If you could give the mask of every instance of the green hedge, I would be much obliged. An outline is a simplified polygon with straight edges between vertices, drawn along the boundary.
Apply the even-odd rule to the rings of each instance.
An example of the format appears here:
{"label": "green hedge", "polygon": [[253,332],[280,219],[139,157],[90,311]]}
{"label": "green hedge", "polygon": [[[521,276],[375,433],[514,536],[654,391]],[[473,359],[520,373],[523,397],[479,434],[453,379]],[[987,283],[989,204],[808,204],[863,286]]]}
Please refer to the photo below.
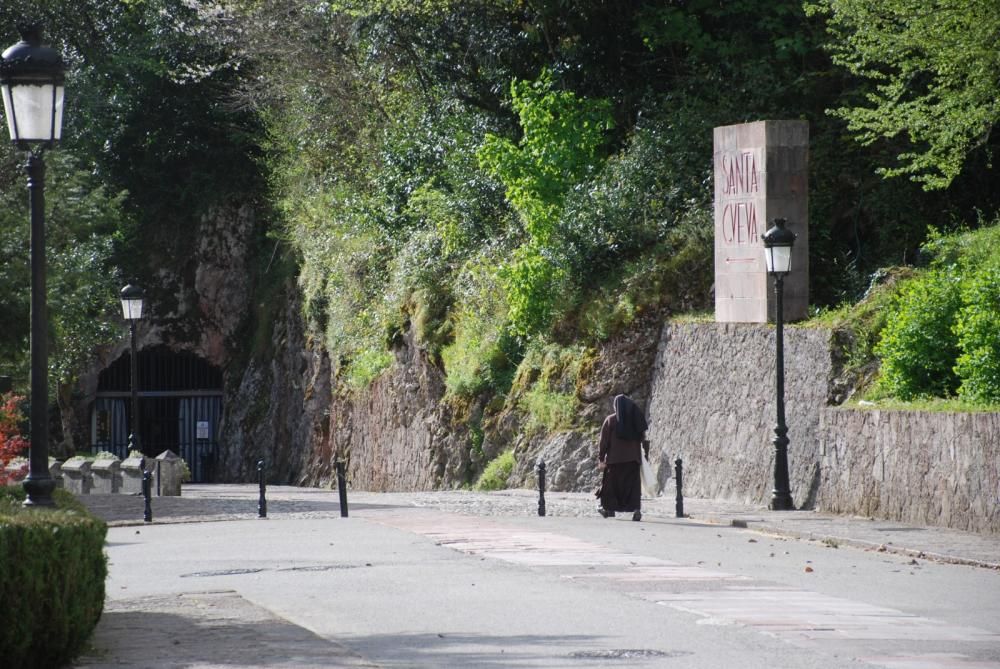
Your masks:
{"label": "green hedge", "polygon": [[55,490],[56,509],[26,509],[21,506],[24,496],[22,487],[0,487],[0,637],[0,658],[5,669],[49,668],[61,666],[78,654],[99,620],[103,608],[107,570],[106,558],[103,551],[107,529],[106,523],[89,514],[72,495],[62,490]]}
{"label": "green hedge", "polygon": [[956,272],[943,269],[932,269],[902,285],[899,293],[890,309],[890,313],[875,352],[881,359],[881,376],[878,389],[889,396],[910,400],[920,397],[949,397],[954,395],[960,381],[953,368],[960,352],[953,331],[957,313],[961,308],[961,278]]}
{"label": "green hedge", "polygon": [[881,377],[875,389],[876,396],[889,396],[909,401],[920,398],[957,396],[965,400],[985,405],[1000,403],[1000,220],[992,225],[972,232],[946,236],[934,234],[922,250],[930,260],[930,266],[902,284],[889,310],[881,337],[874,350],[881,361]]}

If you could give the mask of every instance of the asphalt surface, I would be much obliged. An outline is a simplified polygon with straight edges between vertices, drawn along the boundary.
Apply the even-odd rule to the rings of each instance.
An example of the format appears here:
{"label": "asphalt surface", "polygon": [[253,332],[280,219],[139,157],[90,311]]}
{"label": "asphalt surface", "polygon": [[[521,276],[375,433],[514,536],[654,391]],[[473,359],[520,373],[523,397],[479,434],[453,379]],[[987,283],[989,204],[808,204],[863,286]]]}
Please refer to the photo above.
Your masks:
{"label": "asphalt surface", "polygon": [[[842,659],[820,625],[804,629],[796,620],[812,615],[819,601],[828,616],[844,603],[823,592],[811,594],[795,609],[760,620],[727,602],[721,610],[718,598],[701,600],[691,589],[700,579],[742,583],[743,573],[700,563],[697,550],[683,558],[680,546],[668,557],[650,536],[656,530],[689,531],[736,528],[749,549],[771,550],[795,542],[830,549],[850,570],[851,551],[896,556],[886,575],[900,573],[906,564],[964,565],[969,598],[990,602],[1000,594],[1000,537],[803,511],[781,512],[713,500],[684,499],[685,518],[677,519],[673,498],[644,499],[642,524],[598,518],[593,497],[582,493],[546,493],[546,519],[538,519],[538,495],[535,491],[390,493],[349,493],[349,515],[364,522],[338,524],[332,536],[329,521],[342,518],[337,492],[269,485],[266,518],[259,518],[259,489],[252,485],[187,485],[182,497],[152,499],[153,522],[143,522],[143,498],[118,495],[81,496],[90,509],[109,523],[110,577],[105,611],[88,651],[73,665],[78,668],[147,667],[151,669],[269,667],[605,667],[835,667],[857,666],[858,657],[882,667],[906,669],[969,667],[1000,669],[1000,630],[979,629],[976,613],[957,613],[949,626],[930,624],[891,608],[854,605],[850,617],[829,625],[854,630],[861,619],[870,627],[835,639],[850,655]],[[725,622],[689,627],[687,648],[714,647],[711,659],[696,659],[690,650],[651,648],[653,617],[613,636],[585,623],[552,621],[552,600],[584,621],[602,619],[592,592],[582,587],[601,575],[586,570],[623,569],[636,575],[612,577],[650,583],[685,580],[683,593],[634,591],[625,599],[610,599],[620,617],[630,617],[650,601]],[[946,628],[939,652],[914,655],[893,647],[888,659],[873,656],[867,636],[933,638]],[[470,628],[470,614],[482,619],[483,629],[512,629],[501,641],[483,634],[455,635],[452,630]],[[542,591],[536,578],[506,567],[558,568],[560,576]],[[603,547],[644,531],[648,547],[618,552]],[[467,597],[452,581],[476,588],[477,609],[471,612],[453,603]],[[352,625],[367,632],[343,639],[344,611],[353,611]],[[506,604],[516,593],[522,622],[505,618]],[[382,616],[410,634],[380,633]],[[773,596],[771,588],[738,585],[747,591]],[[443,633],[431,634],[427,616],[437,618]],[[609,536],[608,541],[586,543],[597,529]],[[765,631],[748,638],[729,627]],[[343,551],[337,563],[329,561],[331,546]],[[248,579],[240,589],[227,587],[233,578]],[[923,598],[946,599],[947,584],[938,598],[928,589]],[[318,589],[334,581],[337,589],[321,594]],[[570,644],[574,650],[553,652],[556,644]],[[163,546],[186,558],[172,561]],[[900,599],[899,609],[918,605]]]}

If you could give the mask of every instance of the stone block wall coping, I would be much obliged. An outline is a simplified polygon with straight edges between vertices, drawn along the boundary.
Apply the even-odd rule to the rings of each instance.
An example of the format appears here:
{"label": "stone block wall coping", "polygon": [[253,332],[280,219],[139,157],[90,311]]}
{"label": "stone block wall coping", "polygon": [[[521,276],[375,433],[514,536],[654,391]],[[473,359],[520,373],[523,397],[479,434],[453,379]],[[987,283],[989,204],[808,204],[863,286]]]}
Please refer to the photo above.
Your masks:
{"label": "stone block wall coping", "polygon": [[116,458],[110,459],[100,459],[94,460],[91,469],[94,472],[100,471],[103,472],[117,472],[121,465],[121,461]]}
{"label": "stone block wall coping", "polygon": [[121,466],[123,470],[130,470],[141,471],[143,458],[137,457],[130,457],[122,461]]}
{"label": "stone block wall coping", "polygon": [[75,473],[82,474],[89,473],[92,467],[93,461],[80,457],[73,457],[64,462],[62,466],[62,471],[65,473]]}

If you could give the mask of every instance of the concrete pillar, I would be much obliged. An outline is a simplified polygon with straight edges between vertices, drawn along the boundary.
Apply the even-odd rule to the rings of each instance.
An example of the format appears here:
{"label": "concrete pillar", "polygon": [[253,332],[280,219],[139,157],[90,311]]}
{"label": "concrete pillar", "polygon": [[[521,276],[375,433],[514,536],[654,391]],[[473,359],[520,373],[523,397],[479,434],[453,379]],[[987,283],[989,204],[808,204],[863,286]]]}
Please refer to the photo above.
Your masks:
{"label": "concrete pillar", "polygon": [[120,471],[122,478],[122,483],[120,489],[121,494],[142,494],[142,464],[143,458],[139,457],[130,457],[122,461]]}
{"label": "concrete pillar", "polygon": [[57,488],[64,488],[62,469],[63,462],[49,457],[49,469],[50,475],[55,482]]}
{"label": "concrete pillar", "polygon": [[120,482],[119,471],[121,462],[116,458],[102,458],[94,460],[91,467],[91,471],[93,483],[92,494],[113,494],[119,492]]}
{"label": "concrete pillar", "polygon": [[168,449],[156,457],[156,479],[155,485],[155,493],[162,496],[180,496],[184,467],[184,462],[178,455]]}
{"label": "concrete pillar", "polygon": [[715,291],[716,321],[765,323],[774,318],[774,290],[765,268],[761,238],[774,218],[785,218],[789,229],[797,235],[792,254],[792,271],[784,282],[784,318],[788,321],[806,318],[808,314],[809,274],[808,196],[809,130],[807,121],[762,121],[714,128],[715,218]]}
{"label": "concrete pillar", "polygon": [[85,458],[77,457],[73,457],[63,463],[62,470],[66,489],[71,492],[79,495],[90,494],[93,484],[91,471],[92,461]]}

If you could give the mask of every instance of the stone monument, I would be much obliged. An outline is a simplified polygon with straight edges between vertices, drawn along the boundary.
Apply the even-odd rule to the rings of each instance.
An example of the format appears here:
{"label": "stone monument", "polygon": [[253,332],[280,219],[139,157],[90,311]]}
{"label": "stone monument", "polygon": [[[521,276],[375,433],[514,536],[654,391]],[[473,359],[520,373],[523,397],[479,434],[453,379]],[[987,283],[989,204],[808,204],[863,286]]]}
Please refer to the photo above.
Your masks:
{"label": "stone monument", "polygon": [[763,323],[773,319],[774,305],[773,283],[766,274],[761,237],[774,218],[785,218],[789,229],[797,235],[792,254],[792,270],[784,282],[784,318],[789,321],[807,317],[809,288],[808,199],[808,154],[809,130],[807,121],[761,121],[714,128],[715,309],[716,321]]}

